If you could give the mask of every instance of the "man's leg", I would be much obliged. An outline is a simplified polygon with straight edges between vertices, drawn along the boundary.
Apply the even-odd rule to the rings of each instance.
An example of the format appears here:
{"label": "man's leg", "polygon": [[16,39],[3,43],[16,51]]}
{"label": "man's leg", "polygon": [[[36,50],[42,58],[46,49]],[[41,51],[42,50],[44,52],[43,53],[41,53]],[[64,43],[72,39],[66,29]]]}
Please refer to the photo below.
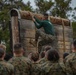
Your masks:
{"label": "man's leg", "polygon": [[[44,43],[47,44],[50,43],[52,45],[52,47],[54,47],[54,48],[57,47],[57,41],[55,41],[56,39],[55,36],[47,34],[46,33],[40,30],[40,29],[39,29],[36,31],[36,34],[35,34],[35,41],[31,42],[32,45],[36,47],[37,46],[38,38],[39,38],[39,35],[41,37],[42,40],[46,40],[47,42],[44,41],[44,43],[41,41],[41,43],[39,43],[39,47],[40,47],[39,49],[41,48],[42,45],[44,45]],[[48,43],[47,42],[48,42]]]}
{"label": "man's leg", "polygon": [[45,40],[47,35],[45,35],[47,34],[40,29],[37,29],[36,32],[35,37],[35,41],[31,40],[30,42],[33,46],[37,46],[37,44],[39,36],[40,36],[42,40]]}
{"label": "man's leg", "polygon": [[40,36],[44,41],[45,39],[44,43],[45,42],[44,46],[46,43],[48,45],[49,43],[52,47],[53,48],[56,50],[58,50],[58,42],[56,37],[52,35],[47,34],[43,32],[40,34]]}
{"label": "man's leg", "polygon": [[58,51],[58,42],[56,38],[54,40],[50,42],[50,44],[52,47],[53,48]]}
{"label": "man's leg", "polygon": [[44,40],[40,40],[42,41],[39,41],[38,46],[38,52],[40,53],[42,51],[42,47],[46,45],[48,43]]}
{"label": "man's leg", "polygon": [[37,33],[41,38],[43,40],[48,40],[52,41],[55,40],[55,36],[51,35],[52,34],[47,34],[44,32],[40,30],[38,30]]}
{"label": "man's leg", "polygon": [[37,44],[40,34],[39,36],[40,30],[37,29],[36,32],[35,37],[35,41]]}

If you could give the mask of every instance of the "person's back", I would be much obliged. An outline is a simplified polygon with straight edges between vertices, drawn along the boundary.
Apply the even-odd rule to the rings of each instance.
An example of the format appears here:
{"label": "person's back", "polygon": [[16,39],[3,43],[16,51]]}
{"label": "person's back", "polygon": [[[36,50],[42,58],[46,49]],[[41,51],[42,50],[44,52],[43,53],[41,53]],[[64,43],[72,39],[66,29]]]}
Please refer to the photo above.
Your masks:
{"label": "person's back", "polygon": [[0,48],[0,75],[14,75],[14,66],[10,64],[5,61],[4,62],[5,52],[4,48]]}
{"label": "person's back", "polygon": [[73,75],[76,75],[76,39],[73,43],[72,48],[72,53],[71,53],[65,58],[66,62],[65,63],[66,67],[68,67],[68,69],[67,70],[71,73],[73,73]]}
{"label": "person's back", "polygon": [[14,66],[15,72],[14,71],[15,75],[30,75],[31,73],[31,63],[29,59],[23,56],[23,51],[24,53],[23,46],[22,48],[21,44],[15,44],[14,47],[14,53],[13,51],[14,55],[9,61],[9,63],[10,63]]}
{"label": "person's back", "polygon": [[76,75],[76,53],[72,52],[74,53],[69,54],[65,59],[65,63],[68,73],[70,73],[70,75]]}
{"label": "person's back", "polygon": [[29,60],[26,58],[22,56],[20,57],[14,57],[9,60],[9,61],[15,68],[15,75],[30,75],[31,72],[30,71],[31,65],[30,60]]}
{"label": "person's back", "polygon": [[39,63],[35,62],[37,63],[32,63],[32,68],[31,72],[32,70],[32,75],[40,75],[41,71],[41,67],[40,67]]}
{"label": "person's back", "polygon": [[0,75],[14,75],[14,69],[13,65],[10,64],[5,61],[1,60],[0,61]]}
{"label": "person's back", "polygon": [[[73,75],[76,75],[76,53],[73,54],[75,54],[73,58],[72,59],[68,61],[69,64],[70,62],[69,66],[71,67],[71,71],[73,72]],[[67,62],[66,62],[66,63],[67,63]]]}
{"label": "person's back", "polygon": [[41,59],[37,62],[40,64],[42,64],[46,62],[47,60],[45,57]]}
{"label": "person's back", "polygon": [[65,56],[65,62],[68,62],[73,59],[76,53],[74,52],[70,53],[66,58]]}
{"label": "person's back", "polygon": [[41,75],[52,75],[50,74],[55,75],[66,75],[66,69],[63,63],[55,62],[51,62],[49,60],[43,68],[43,74]]}
{"label": "person's back", "polygon": [[46,55],[48,62],[47,60],[46,65],[43,66],[42,71],[43,69],[42,75],[52,75],[50,74],[55,75],[67,75],[66,70],[66,68],[64,64],[59,62],[59,55],[57,51],[53,50],[49,50]]}
{"label": "person's back", "polygon": [[35,52],[31,53],[31,54],[30,58],[32,62],[32,71],[31,69],[32,75],[40,75],[41,69],[39,64],[38,63],[39,57],[39,53],[38,52]]}

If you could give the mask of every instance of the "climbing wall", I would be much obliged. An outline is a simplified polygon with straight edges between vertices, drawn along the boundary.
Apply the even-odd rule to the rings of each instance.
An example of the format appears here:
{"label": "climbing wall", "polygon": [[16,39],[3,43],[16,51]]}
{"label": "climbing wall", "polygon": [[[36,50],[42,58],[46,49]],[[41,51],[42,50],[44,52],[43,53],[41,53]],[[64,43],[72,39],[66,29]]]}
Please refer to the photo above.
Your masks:
{"label": "climbing wall", "polygon": [[[13,36],[12,41],[14,47],[14,44],[19,42],[22,43],[22,44],[24,48],[24,51],[25,49],[27,56],[30,52],[34,51],[38,51],[38,49],[31,44],[30,43],[29,44],[30,40],[34,40],[35,38],[35,33],[36,29],[34,23],[30,20],[32,19],[31,15],[31,13],[33,17],[34,16],[41,20],[43,19],[43,15],[34,13],[28,11],[24,11],[12,10],[11,15],[12,13],[11,18],[12,36],[12,38]],[[73,33],[72,30],[71,24],[69,20],[67,19],[60,18],[56,17],[49,16],[49,19],[54,26],[55,27],[56,37],[58,41],[58,47],[60,55],[63,55],[64,52],[70,52],[71,50],[71,45],[73,40],[72,33]],[[15,12],[18,14],[13,13]]]}
{"label": "climbing wall", "polygon": [[57,35],[58,45],[59,53],[62,58],[64,52],[69,52],[67,53],[71,52],[72,42],[73,41],[72,36],[72,29],[71,25],[67,26],[64,25],[64,28],[63,25],[54,25],[56,30],[55,30]]}
{"label": "climbing wall", "polygon": [[[55,28],[56,36],[56,37],[58,41],[58,47],[60,55],[63,55],[64,52],[70,52],[71,51],[72,37],[72,31],[71,24],[67,25],[63,25],[65,26],[57,24],[53,24]],[[20,34],[21,42],[23,45],[24,49],[25,49],[27,54],[33,51],[38,51],[37,47],[35,47],[31,44],[30,43],[29,44],[30,40],[35,40],[35,28],[36,30],[34,23],[30,20],[26,20],[22,19],[19,21],[20,25]]]}
{"label": "climbing wall", "polygon": [[29,54],[30,52],[37,51],[37,48],[33,46],[33,45],[29,43],[31,39],[32,40],[34,41],[35,37],[35,27],[34,23],[30,20],[26,20],[22,19],[19,21],[20,25],[20,34],[21,42],[23,46],[26,51],[26,54]]}

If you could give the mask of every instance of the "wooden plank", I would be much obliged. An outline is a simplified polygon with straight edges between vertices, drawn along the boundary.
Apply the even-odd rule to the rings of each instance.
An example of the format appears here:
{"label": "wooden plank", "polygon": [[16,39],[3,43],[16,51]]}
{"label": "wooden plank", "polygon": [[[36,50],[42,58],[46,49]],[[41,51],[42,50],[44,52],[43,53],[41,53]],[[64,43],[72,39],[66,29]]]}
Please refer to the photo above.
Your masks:
{"label": "wooden plank", "polygon": [[[63,45],[63,42],[62,41],[58,41],[59,46],[60,45]],[[72,43],[70,42],[65,42],[65,45],[70,45]]]}
{"label": "wooden plank", "polygon": [[25,33],[25,38],[30,37],[30,38],[33,37],[35,38],[35,30],[33,30],[29,29],[31,30],[26,30]]}
{"label": "wooden plank", "polygon": [[16,16],[11,18],[11,22],[12,34],[12,44],[14,48],[14,44],[19,43],[19,32],[18,21],[18,17]]}
{"label": "wooden plank", "polygon": [[[36,16],[39,20],[40,18],[40,20],[44,18],[45,17],[41,14],[31,13],[33,12],[27,11],[20,11],[21,18],[24,19],[31,20],[32,16],[31,18],[31,15]],[[49,16],[49,19],[53,24],[62,25],[62,19],[63,21],[65,26],[70,26],[70,21],[67,19],[65,19],[57,17]]]}

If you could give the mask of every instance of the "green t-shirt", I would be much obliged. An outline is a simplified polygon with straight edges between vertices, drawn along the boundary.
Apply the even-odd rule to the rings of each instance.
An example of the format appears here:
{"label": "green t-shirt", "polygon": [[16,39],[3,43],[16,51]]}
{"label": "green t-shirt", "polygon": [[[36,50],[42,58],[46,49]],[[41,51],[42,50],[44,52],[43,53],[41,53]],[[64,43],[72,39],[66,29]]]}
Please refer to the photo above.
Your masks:
{"label": "green t-shirt", "polygon": [[34,22],[36,27],[39,29],[39,28],[43,27],[46,34],[56,35],[55,34],[54,27],[50,21],[48,20],[43,20],[41,21],[35,17],[35,20],[37,21]]}

